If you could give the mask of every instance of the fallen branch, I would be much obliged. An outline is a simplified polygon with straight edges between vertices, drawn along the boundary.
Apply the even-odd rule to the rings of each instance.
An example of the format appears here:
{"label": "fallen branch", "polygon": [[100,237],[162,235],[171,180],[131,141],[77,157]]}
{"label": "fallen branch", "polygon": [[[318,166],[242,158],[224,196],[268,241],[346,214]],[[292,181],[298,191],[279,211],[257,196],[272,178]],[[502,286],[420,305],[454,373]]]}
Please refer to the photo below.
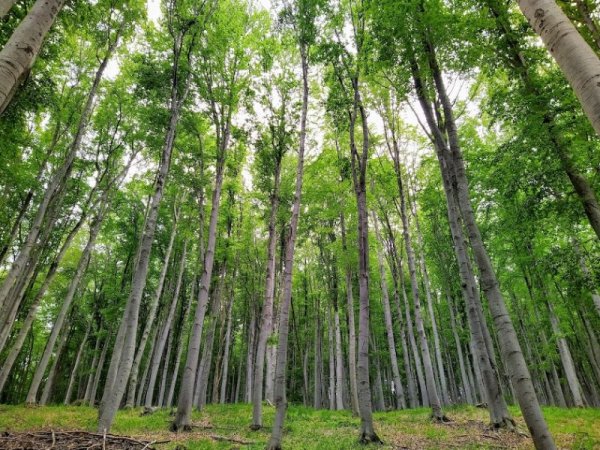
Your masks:
{"label": "fallen branch", "polygon": [[221,436],[217,435],[212,435],[212,433],[209,437],[214,440],[219,441],[232,442],[237,444],[246,445],[252,445],[256,443],[257,442],[252,441],[248,441],[232,437]]}

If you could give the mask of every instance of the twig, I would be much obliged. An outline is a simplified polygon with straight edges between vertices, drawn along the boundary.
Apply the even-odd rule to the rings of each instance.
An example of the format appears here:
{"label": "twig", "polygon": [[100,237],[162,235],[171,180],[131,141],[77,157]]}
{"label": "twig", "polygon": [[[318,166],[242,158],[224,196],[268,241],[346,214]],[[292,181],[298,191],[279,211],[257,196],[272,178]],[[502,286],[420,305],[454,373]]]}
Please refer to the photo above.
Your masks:
{"label": "twig", "polygon": [[247,441],[240,439],[239,439],[232,437],[221,436],[217,435],[212,435],[212,433],[209,437],[217,441],[226,441],[235,443],[243,445],[251,445],[256,443],[252,441]]}

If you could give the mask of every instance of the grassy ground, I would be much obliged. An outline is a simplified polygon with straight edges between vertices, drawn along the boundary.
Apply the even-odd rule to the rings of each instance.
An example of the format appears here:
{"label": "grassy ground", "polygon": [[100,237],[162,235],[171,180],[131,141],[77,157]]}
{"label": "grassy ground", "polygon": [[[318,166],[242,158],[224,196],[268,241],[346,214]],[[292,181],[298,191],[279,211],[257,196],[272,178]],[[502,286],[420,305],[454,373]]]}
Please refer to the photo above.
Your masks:
{"label": "grassy ground", "polygon": [[[377,448],[386,449],[501,449],[533,449],[530,439],[515,433],[488,431],[485,426],[487,420],[486,411],[477,408],[461,406],[447,409],[447,414],[454,422],[447,424],[433,424],[428,419],[429,410],[423,409],[375,413],[376,429],[385,444]],[[159,411],[149,416],[140,416],[140,410],[119,411],[111,432],[148,440],[171,442],[157,446],[162,450],[174,449],[179,443],[190,450],[201,449],[262,449],[268,439],[274,412],[272,407],[265,407],[265,422],[268,428],[254,433],[248,429],[252,406],[244,404],[232,405],[210,405],[202,412],[194,412],[193,421],[196,426],[193,432],[176,434],[167,431],[170,418],[169,411]],[[364,449],[356,442],[359,420],[346,411],[315,410],[292,405],[288,412],[283,445],[287,449]],[[65,407],[61,406],[35,407],[0,405],[0,431],[67,430],[81,430],[96,431],[96,410],[88,407]],[[565,449],[600,449],[600,409],[575,409],[545,408],[544,412],[559,447]],[[516,409],[511,409],[521,430],[525,429],[521,416]],[[233,439],[247,444],[219,439]]]}

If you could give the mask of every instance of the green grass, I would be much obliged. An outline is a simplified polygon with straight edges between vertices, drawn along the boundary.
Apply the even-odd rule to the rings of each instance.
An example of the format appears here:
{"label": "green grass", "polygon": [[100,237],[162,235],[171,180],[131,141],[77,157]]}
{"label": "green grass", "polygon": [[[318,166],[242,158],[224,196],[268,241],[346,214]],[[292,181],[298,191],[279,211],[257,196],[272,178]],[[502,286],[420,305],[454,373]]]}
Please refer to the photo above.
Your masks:
{"label": "green grass", "polygon": [[[208,405],[204,411],[193,413],[193,423],[200,426],[189,433],[169,433],[168,426],[171,418],[167,410],[159,411],[149,416],[140,416],[140,409],[120,411],[111,430],[114,434],[121,434],[151,440],[169,440],[169,444],[161,444],[159,448],[166,450],[175,448],[180,443],[190,450],[203,449],[231,449],[235,448],[262,449],[268,439],[275,409],[265,405],[264,412],[265,429],[255,432],[250,431],[248,427],[252,406],[245,404],[231,405]],[[487,411],[471,407],[462,406],[447,408],[446,413],[454,422],[442,425],[430,422],[428,409],[374,413],[376,430],[385,443],[382,449],[400,448],[421,449],[497,449],[501,448],[524,449],[533,449],[530,438],[507,432],[494,433],[486,429]],[[285,427],[284,445],[285,449],[319,450],[364,448],[357,443],[357,436],[360,420],[347,411],[316,410],[299,406],[292,406],[288,411]],[[0,431],[65,430],[81,429],[95,432],[97,413],[94,408],[79,406],[68,407],[60,406],[35,407],[0,405]],[[560,448],[586,450],[600,449],[600,409],[578,409],[544,408],[545,416]],[[241,445],[226,441],[216,441],[211,435],[253,442],[249,445]],[[525,430],[518,408],[510,408],[521,430]]]}

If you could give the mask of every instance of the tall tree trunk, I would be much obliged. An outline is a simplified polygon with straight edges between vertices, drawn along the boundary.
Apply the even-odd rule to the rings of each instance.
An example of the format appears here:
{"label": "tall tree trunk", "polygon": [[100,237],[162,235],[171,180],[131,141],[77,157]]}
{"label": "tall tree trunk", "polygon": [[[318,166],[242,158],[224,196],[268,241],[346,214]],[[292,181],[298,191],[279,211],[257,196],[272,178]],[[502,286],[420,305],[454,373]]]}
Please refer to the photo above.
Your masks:
{"label": "tall tree trunk", "polygon": [[[398,365],[395,340],[393,329],[392,319],[389,298],[383,254],[382,250],[378,247],[378,257],[383,308],[387,339],[393,378],[394,388],[394,393],[396,401],[395,405],[397,409],[406,407],[406,403]],[[377,241],[382,242],[382,238],[379,231],[378,219],[373,211],[373,220]]]}
{"label": "tall tree trunk", "polygon": [[[185,266],[187,251],[187,241],[184,241],[183,248],[179,265],[179,270],[175,289],[169,310],[159,337],[151,362],[150,377],[146,393],[144,406],[149,408],[153,405],[154,395],[154,389],[165,346],[169,335],[172,331],[172,323],[178,303],[180,290]],[[168,360],[165,360],[165,365],[168,365]],[[172,246],[172,241],[169,245]]]}
{"label": "tall tree trunk", "polygon": [[[352,411],[358,415],[358,390],[356,374],[356,334],[354,310],[354,302],[352,284],[352,273],[350,265],[347,262],[345,270],[345,282],[347,303],[348,325],[348,359],[350,386],[350,394]],[[342,238],[342,244],[344,252],[347,253],[347,249],[345,225],[345,218],[343,212],[340,215],[340,222]]]}
{"label": "tall tree trunk", "polygon": [[231,343],[231,339],[232,317],[234,297],[234,292],[230,292],[230,298],[229,302],[227,306],[227,319],[225,339],[225,345],[223,357],[223,362],[222,377],[220,389],[220,393],[219,402],[222,404],[226,403],[226,397],[227,383],[229,363],[229,358]]}
{"label": "tall tree trunk", "polygon": [[26,402],[31,404],[36,403],[37,394],[43,377],[52,356],[55,344],[61,332],[75,296],[80,286],[81,282],[89,263],[96,239],[100,230],[103,218],[106,211],[106,203],[93,222],[87,244],[81,256],[75,273],[69,285],[67,294],[62,304],[58,315],[53,325],[52,331],[48,339],[42,358],[38,364],[27,395]]}
{"label": "tall tree trunk", "polygon": [[54,387],[54,380],[56,376],[58,367],[58,363],[61,357],[69,336],[71,330],[65,330],[62,335],[57,347],[55,357],[49,370],[48,374],[40,400],[39,404],[43,406],[47,405],[52,396],[53,391]]}
{"label": "tall tree trunk", "polygon": [[561,361],[573,401],[574,406],[579,407],[585,407],[582,390],[573,359],[568,345],[566,339],[561,331],[559,322],[549,298],[546,298],[548,311],[549,313],[552,330],[556,338]]}
{"label": "tall tree trunk", "polygon": [[410,278],[412,296],[414,309],[415,323],[419,340],[423,363],[426,386],[429,403],[432,409],[432,416],[435,420],[442,421],[446,420],[441,405],[436,384],[430,352],[421,311],[420,295],[417,278],[415,256],[409,226],[405,195],[399,159],[399,149],[395,134],[392,134],[392,146],[394,158],[394,166],[400,201],[400,213],[401,217],[403,238],[406,252]]}
{"label": "tall tree trunk", "polygon": [[461,375],[461,382],[463,386],[463,390],[467,403],[473,405],[475,402],[470,386],[465,367],[463,350],[457,330],[454,308],[451,295],[447,295],[447,301],[450,314],[451,324],[452,331],[458,356],[460,373]]}
{"label": "tall tree trunk", "polygon": [[[146,348],[147,342],[154,324],[159,303],[162,296],[165,280],[170,263],[170,259],[177,231],[177,225],[178,215],[177,206],[175,206],[173,223],[169,241],[165,254],[155,294],[150,303],[149,310],[145,320],[144,327],[135,355],[130,375],[126,405],[129,408],[133,407],[138,387],[138,376],[139,370]],[[162,348],[159,357],[159,362],[162,355]],[[176,297],[173,301],[177,302]],[[149,357],[152,358],[152,353]]]}
{"label": "tall tree trunk", "polygon": [[[546,47],[556,61],[572,87],[594,129],[600,134],[600,87],[595,81],[600,75],[600,60],[598,56],[579,33],[571,22],[554,0],[519,0],[518,5],[532,27],[540,36]],[[596,234],[600,234],[599,229]]]}
{"label": "tall tree trunk", "polygon": [[217,234],[217,222],[219,211],[226,153],[229,142],[229,124],[220,139],[218,151],[215,184],[212,195],[212,202],[208,233],[208,240],[204,257],[203,271],[200,282],[197,305],[188,347],[188,351],[179,393],[177,413],[176,417],[172,424],[172,430],[190,429],[192,404],[194,395],[194,386],[198,364],[198,357],[202,335],[203,325],[207,307],[215,253]]}
{"label": "tall tree trunk", "polygon": [[322,358],[322,333],[320,315],[321,315],[320,302],[320,297],[317,293],[315,308],[315,325],[314,348],[314,379],[313,377],[314,386],[313,407],[319,410],[322,406],[322,367],[323,363]]}
{"label": "tall tree trunk", "polygon": [[309,87],[308,86],[308,47],[301,42],[300,49],[302,72],[302,105],[298,155],[295,188],[291,217],[285,245],[284,265],[282,283],[283,290],[279,314],[278,335],[274,391],[274,396],[276,411],[271,437],[267,445],[267,450],[280,450],[284,423],[287,406],[286,391],[286,378],[289,323],[289,315],[292,293],[292,286],[293,264],[298,223],[300,212],[304,165],[304,154],[305,150]]}
{"label": "tall tree trunk", "polygon": [[[108,63],[118,44],[119,32],[109,46],[95,74],[92,85],[87,95],[85,104],[80,117],[76,133],[62,164],[53,175],[50,180],[40,204],[32,222],[28,235],[8,273],[0,286],[0,312],[18,308],[18,301],[20,297],[18,289],[14,289],[28,267],[31,269],[33,265],[31,255],[39,251],[39,247],[46,242],[45,238],[39,239],[40,233],[49,235],[56,220],[56,214],[64,196],[67,181],[72,171],[75,158],[83,140],[92,111],[97,91]],[[52,7],[51,2],[63,4],[54,0],[38,0],[33,9],[40,4],[39,8]],[[3,70],[2,55],[4,48],[0,54],[0,75]],[[0,85],[0,114],[3,109],[1,105],[2,99],[2,89]],[[11,296],[11,292],[18,294]],[[21,51],[26,48],[22,46]]]}
{"label": "tall tree trunk", "polygon": [[[469,190],[451,102],[446,92],[442,77],[435,56],[434,47],[428,44],[429,63],[434,79],[437,92],[442,106],[450,149],[446,148],[443,137],[436,125],[433,114],[427,113],[427,121],[434,136],[437,148],[443,149],[442,171],[449,171],[452,181],[452,187],[457,196],[459,209],[464,221],[475,261],[478,267],[483,291],[488,299],[491,313],[494,320],[505,363],[509,371],[523,415],[533,439],[536,448],[550,450],[556,448],[543,416],[521,348],[488,254],[486,250],[471,206]],[[424,89],[418,88],[420,100],[423,108],[431,111]],[[418,74],[414,78],[421,78]]]}
{"label": "tall tree trunk", "polygon": [[[37,0],[23,20],[15,30],[0,52],[0,114],[2,114],[9,104],[19,86],[29,73],[39,52],[46,35],[53,24],[64,4],[64,0]],[[6,13],[10,7],[10,3],[6,2],[1,6]]]}
{"label": "tall tree trunk", "polygon": [[251,317],[247,332],[248,333],[247,346],[246,371],[246,378],[245,401],[249,403],[252,401],[253,395],[252,397],[253,389],[252,391],[253,382],[254,366],[255,344],[256,318],[256,313],[253,301],[250,307],[251,309],[250,313]]}
{"label": "tall tree trunk", "polygon": [[[336,403],[336,410],[344,410],[343,393],[344,380],[343,375],[344,370],[340,322],[339,311],[337,301],[334,307],[335,344],[335,353],[336,387],[335,393]],[[333,269],[337,271],[337,267]]]}
{"label": "tall tree trunk", "polygon": [[271,195],[270,215],[268,227],[269,233],[267,251],[267,267],[265,292],[255,359],[253,381],[252,398],[253,408],[251,430],[257,430],[262,428],[262,405],[265,364],[265,354],[267,346],[267,341],[273,328],[273,306],[275,287],[275,273],[277,234],[276,226],[279,197],[281,159],[275,156],[275,162],[273,188]]}
{"label": "tall tree trunk", "polygon": [[87,327],[86,332],[82,341],[79,347],[76,357],[75,362],[72,369],[66,394],[65,393],[64,405],[69,405],[71,401],[72,393],[74,387],[75,381],[84,350],[85,350],[91,327],[91,322]]}
{"label": "tall tree trunk", "polygon": [[140,244],[138,260],[134,270],[132,286],[116,339],[104,389],[103,397],[99,411],[98,431],[104,432],[109,430],[124,393],[133,363],[137,333],[140,304],[147,277],[151,250],[155,232],[160,204],[162,199],[174,144],[177,126],[183,102],[187,96],[189,84],[189,76],[184,81],[184,92],[180,93],[179,71],[180,55],[182,49],[183,31],[179,31],[175,39],[173,56],[172,81],[170,101],[170,116],[160,161],[154,185],[154,191],[149,206],[148,214]]}

